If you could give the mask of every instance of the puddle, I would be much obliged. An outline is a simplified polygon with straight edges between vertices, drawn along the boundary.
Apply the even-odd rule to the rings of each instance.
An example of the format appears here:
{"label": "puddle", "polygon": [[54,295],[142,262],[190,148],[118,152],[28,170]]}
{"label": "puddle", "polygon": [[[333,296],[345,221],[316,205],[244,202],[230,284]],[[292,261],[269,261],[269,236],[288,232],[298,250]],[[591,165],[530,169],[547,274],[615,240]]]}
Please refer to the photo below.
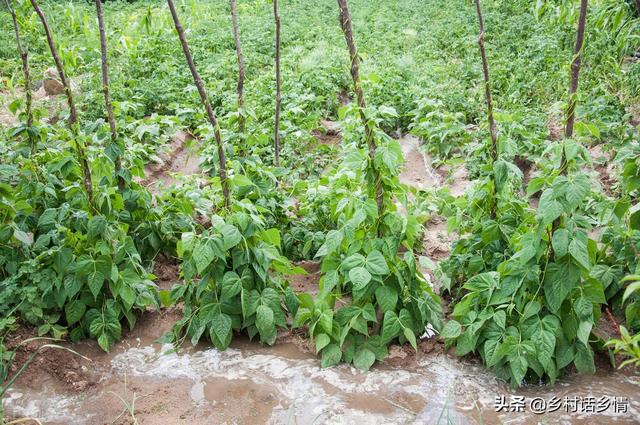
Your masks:
{"label": "puddle", "polygon": [[[556,423],[562,424],[635,423],[640,415],[640,377],[615,373],[592,376],[570,376],[553,387],[531,387],[512,392],[479,364],[450,357],[440,352],[420,353],[405,365],[378,364],[369,372],[361,372],[345,364],[326,369],[321,368],[319,360],[290,343],[282,343],[270,348],[241,338],[225,351],[221,352],[204,345],[165,355],[170,346],[147,345],[135,334],[115,346],[112,354],[96,358],[95,373],[100,375],[96,385],[83,393],[72,393],[46,382],[35,389],[16,387],[8,392],[3,404],[9,417],[38,417],[45,423],[89,425],[113,422],[124,409],[124,403],[136,403],[136,419],[143,424],[204,423],[280,424],[360,424],[364,423],[387,424],[412,423],[418,424],[451,423],[459,424],[502,423],[517,424]],[[612,408],[600,413],[571,413],[562,409],[540,416],[528,410],[528,403],[536,396],[548,401],[555,397],[564,401],[566,397],[604,397],[628,397],[627,413],[615,412]],[[495,412],[496,397],[505,396],[507,400],[516,395],[525,397],[525,410],[521,412]],[[130,418],[124,414],[114,423],[129,423]],[[152,322],[142,326],[154,328]]]}

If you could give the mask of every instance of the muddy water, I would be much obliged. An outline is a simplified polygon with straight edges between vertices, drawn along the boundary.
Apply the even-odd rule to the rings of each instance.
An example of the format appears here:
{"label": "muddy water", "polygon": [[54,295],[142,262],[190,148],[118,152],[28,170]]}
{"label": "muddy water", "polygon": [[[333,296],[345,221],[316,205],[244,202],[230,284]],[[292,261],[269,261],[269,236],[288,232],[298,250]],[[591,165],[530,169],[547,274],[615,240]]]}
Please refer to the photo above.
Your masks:
{"label": "muddy water", "polygon": [[[68,392],[45,379],[39,389],[14,388],[10,390],[4,404],[8,414],[15,417],[38,417],[45,423],[62,424],[93,424],[112,423],[126,406],[135,401],[136,420],[143,424],[213,423],[264,424],[396,424],[401,423],[432,424],[436,423],[473,424],[485,423],[534,424],[540,423],[583,424],[636,423],[640,415],[640,377],[613,373],[594,376],[573,376],[566,378],[554,387],[530,387],[513,393],[478,364],[453,358],[441,353],[422,353],[416,358],[410,355],[404,364],[394,366],[384,363],[365,373],[346,365],[323,369],[316,358],[290,343],[267,347],[241,340],[224,352],[203,346],[167,354],[170,349],[133,335],[117,345],[110,355],[94,354],[95,362],[90,366],[98,376],[94,386],[81,394]],[[563,409],[540,416],[529,411],[528,402],[536,396],[550,401],[554,396],[562,400],[566,397],[628,397],[628,413],[616,413],[612,407],[601,413],[568,413]],[[525,396],[525,412],[495,412],[495,398],[504,395],[508,401],[514,395]],[[87,354],[94,353],[92,344],[74,346]],[[129,417],[124,415],[114,423],[129,423]]]}

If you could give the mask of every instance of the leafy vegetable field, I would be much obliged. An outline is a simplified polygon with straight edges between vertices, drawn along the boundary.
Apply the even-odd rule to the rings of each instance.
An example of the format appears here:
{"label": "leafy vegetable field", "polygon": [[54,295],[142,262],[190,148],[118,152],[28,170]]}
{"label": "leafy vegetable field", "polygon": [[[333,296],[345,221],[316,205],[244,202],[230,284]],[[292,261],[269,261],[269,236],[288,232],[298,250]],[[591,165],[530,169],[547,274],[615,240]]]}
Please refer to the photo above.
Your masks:
{"label": "leafy vegetable field", "polygon": [[[194,0],[96,1],[0,0],[0,336],[0,423],[211,423],[424,423],[634,423],[640,415],[640,62],[640,3],[622,0],[455,1],[411,0]],[[494,406],[501,397],[540,397],[610,398],[627,409],[522,411]],[[250,413],[238,408],[238,400],[256,408]]]}

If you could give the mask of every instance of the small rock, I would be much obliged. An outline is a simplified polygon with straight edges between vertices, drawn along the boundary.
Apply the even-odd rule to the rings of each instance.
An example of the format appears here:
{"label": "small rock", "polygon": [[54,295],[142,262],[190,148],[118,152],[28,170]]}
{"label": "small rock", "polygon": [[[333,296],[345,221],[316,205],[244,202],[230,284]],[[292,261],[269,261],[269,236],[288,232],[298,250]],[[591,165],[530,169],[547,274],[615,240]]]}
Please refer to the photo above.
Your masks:
{"label": "small rock", "polygon": [[80,381],[78,381],[73,383],[72,385],[75,391],[82,391],[86,389],[88,386],[88,381],[84,380]]}
{"label": "small rock", "polygon": [[48,68],[44,73],[43,86],[47,95],[51,96],[63,94],[64,92],[64,87],[61,81],[60,81],[58,72],[53,68]]}
{"label": "small rock", "polygon": [[66,371],[64,374],[65,379],[71,382],[79,379],[79,375],[76,372],[72,371]]}
{"label": "small rock", "polygon": [[404,359],[407,357],[407,353],[399,346],[391,346],[389,350],[389,355],[388,353],[387,359]]}

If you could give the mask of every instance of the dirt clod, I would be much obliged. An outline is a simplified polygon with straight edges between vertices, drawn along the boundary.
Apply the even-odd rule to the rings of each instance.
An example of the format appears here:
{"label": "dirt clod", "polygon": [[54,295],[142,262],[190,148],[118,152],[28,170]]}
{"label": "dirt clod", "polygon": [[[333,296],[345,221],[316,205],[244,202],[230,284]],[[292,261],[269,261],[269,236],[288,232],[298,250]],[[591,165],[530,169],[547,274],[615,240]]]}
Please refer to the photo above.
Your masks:
{"label": "dirt clod", "polygon": [[338,122],[322,119],[320,125],[321,123],[321,129],[316,130],[312,131],[312,134],[321,144],[335,146],[339,146],[342,140],[341,131],[340,127]]}
{"label": "dirt clod", "polygon": [[52,96],[60,95],[64,93],[64,86],[60,80],[59,74],[55,68],[49,68],[44,71],[43,86],[45,91],[47,95]]}
{"label": "dirt clod", "polygon": [[156,259],[153,270],[153,274],[158,278],[155,281],[161,291],[171,289],[172,285],[180,281],[179,273],[180,275],[180,269],[176,260],[161,254]]}
{"label": "dirt clod", "polygon": [[307,274],[288,276],[289,283],[294,292],[304,292],[315,296],[319,291],[318,283],[320,279],[321,275],[319,271],[319,263],[316,261],[301,261],[294,264],[303,268]]}

